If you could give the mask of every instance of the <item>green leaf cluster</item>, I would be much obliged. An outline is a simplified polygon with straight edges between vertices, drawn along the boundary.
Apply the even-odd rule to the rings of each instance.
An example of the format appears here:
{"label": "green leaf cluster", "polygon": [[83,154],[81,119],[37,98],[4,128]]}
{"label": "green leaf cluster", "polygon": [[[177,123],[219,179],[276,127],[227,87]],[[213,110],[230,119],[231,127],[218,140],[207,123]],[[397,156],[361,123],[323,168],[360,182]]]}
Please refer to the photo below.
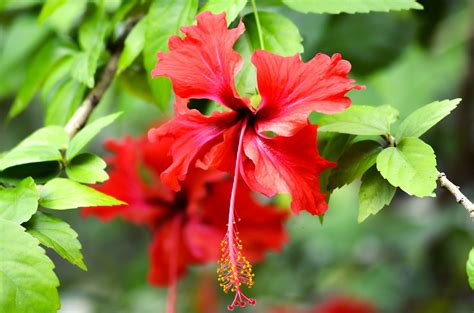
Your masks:
{"label": "green leaf cluster", "polygon": [[[46,255],[40,244],[53,250],[65,259],[82,269],[86,270],[77,233],[63,220],[50,214],[39,211],[39,207],[55,210],[75,209],[80,207],[120,205],[124,203],[81,183],[93,183],[106,181],[109,177],[104,170],[106,163],[96,155],[81,152],[88,143],[105,127],[112,123],[120,113],[98,119],[85,127],[71,140],[63,128],[58,126],[48,126],[38,130],[29,136],[12,149],[0,155],[0,180],[3,184],[0,190],[0,263],[0,312],[56,312],[59,307],[59,299],[57,289],[59,281],[54,272],[54,265]],[[33,168],[44,168],[41,176],[36,177],[31,170]],[[68,178],[52,178],[58,175],[63,167]],[[52,172],[47,173],[52,161],[55,165]],[[36,185],[41,182],[45,185]]]}
{"label": "green leaf cluster", "polygon": [[[401,189],[408,194],[419,197],[432,196],[435,188],[438,173],[435,153],[432,148],[419,137],[444,118],[459,105],[460,99],[433,102],[424,106],[413,112],[394,129],[394,125],[399,117],[397,110],[390,106],[375,107],[355,105],[340,113],[322,116],[318,121],[320,132],[324,133],[328,132],[339,134],[329,141],[322,155],[331,154],[326,151],[333,140],[338,148],[343,150],[331,155],[330,160],[337,160],[338,166],[326,174],[325,187],[329,192],[350,183],[358,178],[362,179],[359,195],[359,222],[376,213],[391,202],[397,188]],[[347,145],[347,139],[352,142]],[[346,142],[342,145],[341,140]]]}

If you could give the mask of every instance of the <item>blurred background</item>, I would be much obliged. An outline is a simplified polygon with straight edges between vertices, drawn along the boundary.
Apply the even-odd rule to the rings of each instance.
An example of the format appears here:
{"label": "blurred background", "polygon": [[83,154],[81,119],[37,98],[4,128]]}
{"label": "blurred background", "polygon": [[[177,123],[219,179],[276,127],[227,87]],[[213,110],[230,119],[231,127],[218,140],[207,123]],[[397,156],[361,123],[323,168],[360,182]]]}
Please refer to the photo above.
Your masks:
{"label": "blurred background", "polygon": [[[474,242],[474,225],[463,208],[447,193],[438,188],[436,198],[413,199],[399,191],[392,205],[361,224],[357,223],[357,195],[359,181],[334,192],[322,226],[317,218],[304,214],[291,217],[287,224],[290,240],[281,254],[269,254],[265,261],[255,267],[256,283],[250,294],[257,298],[258,305],[247,312],[270,312],[273,307],[308,308],[336,295],[346,295],[371,303],[379,312],[442,313],[472,313],[474,309],[474,295],[467,283],[465,268],[468,253]],[[350,94],[354,104],[374,105],[391,104],[400,110],[402,117],[421,106],[435,100],[464,98],[458,109],[424,137],[437,153],[439,169],[447,174],[473,200],[474,192],[474,2],[467,0],[419,0],[425,10],[386,13],[326,15],[300,14],[280,5],[278,0],[257,0],[260,10],[276,11],[290,18],[298,27],[304,40],[304,59],[308,60],[317,52],[331,53],[339,52],[353,64],[352,75],[358,83],[367,85],[367,90]],[[83,272],[50,252],[57,266],[56,271],[61,280],[62,313],[91,313],[164,312],[166,290],[149,286],[146,281],[150,235],[146,229],[133,226],[117,220],[106,225],[93,218],[81,218],[78,210],[60,213],[79,233],[89,271]],[[35,59],[47,42],[54,39],[72,45],[77,43],[77,30],[84,17],[95,8],[90,2],[69,0],[66,7],[43,23],[36,22],[43,1],[17,0],[0,0],[0,152],[9,149],[34,130],[42,126],[47,114],[45,103],[56,100],[46,92],[40,93],[24,113],[7,123],[6,116]],[[128,71],[116,79],[91,118],[122,110],[125,116],[104,132],[91,149],[102,155],[106,155],[100,144],[105,138],[144,134],[151,123],[164,115],[152,103],[140,59],[138,72]],[[178,287],[178,312],[225,312],[225,305],[232,299],[223,295],[215,280],[215,265],[194,267]],[[112,14],[127,4],[125,0],[105,0],[106,9]],[[82,97],[86,89],[79,88],[73,93],[67,90],[71,102]]]}

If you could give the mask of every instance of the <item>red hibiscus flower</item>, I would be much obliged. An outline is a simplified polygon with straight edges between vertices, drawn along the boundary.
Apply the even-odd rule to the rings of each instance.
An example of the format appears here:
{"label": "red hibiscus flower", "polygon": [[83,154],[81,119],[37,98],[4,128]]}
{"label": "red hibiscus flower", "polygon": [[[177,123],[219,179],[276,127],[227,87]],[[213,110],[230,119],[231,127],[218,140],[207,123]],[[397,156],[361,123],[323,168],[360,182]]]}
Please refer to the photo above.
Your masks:
{"label": "red hibiscus flower", "polygon": [[[185,273],[188,266],[217,260],[219,256],[219,243],[225,234],[227,217],[224,213],[228,205],[232,183],[227,174],[216,171],[205,171],[194,168],[178,193],[160,183],[159,174],[171,164],[171,158],[165,153],[170,149],[171,140],[161,140],[156,143],[151,143],[144,137],[136,139],[128,137],[121,141],[106,141],[106,147],[115,154],[106,161],[112,168],[109,172],[110,178],[105,184],[97,185],[97,189],[124,201],[129,204],[115,207],[98,207],[86,208],[82,210],[83,215],[94,215],[104,221],[119,217],[136,224],[144,224],[152,231],[153,239],[150,248],[151,263],[149,273],[149,281],[156,286],[170,286],[167,312],[174,312],[177,279]],[[287,240],[284,223],[288,214],[269,206],[264,206],[256,201],[248,187],[241,183],[239,190],[239,195],[235,202],[242,207],[240,214],[243,218],[254,214],[258,215],[260,219],[251,219],[246,227],[240,229],[241,236],[250,243],[244,251],[252,261],[260,261],[267,250],[278,251]]]}
{"label": "red hibiscus flower", "polygon": [[[228,29],[224,13],[216,15],[206,11],[196,16],[197,25],[181,27],[184,38],[173,36],[169,39],[169,52],[158,52],[158,61],[152,73],[153,77],[166,76],[171,79],[176,97],[175,116],[171,121],[149,132],[149,139],[157,141],[172,138],[170,153],[173,162],[161,175],[162,182],[177,192],[190,170],[197,167],[202,169],[217,168],[234,173],[226,235],[222,243],[223,256],[220,261],[219,279],[225,292],[235,291],[235,300],[227,307],[231,310],[237,305],[254,304],[256,300],[247,298],[241,291],[241,285],[253,285],[251,266],[242,253],[242,243],[235,230],[235,202],[238,182],[240,175],[251,189],[270,197],[278,193],[289,193],[292,197],[291,209],[296,213],[304,209],[313,214],[323,214],[327,209],[325,197],[319,190],[319,174],[327,168],[335,165],[319,156],[316,144],[316,126],[308,123],[308,115],[313,111],[328,113],[338,112],[348,107],[351,101],[345,94],[352,89],[359,89],[347,75],[352,67],[338,53],[330,57],[320,53],[307,63],[302,62],[299,56],[283,57],[259,49],[253,53],[252,62],[257,69],[258,90],[262,102],[256,104],[238,94],[233,79],[242,66],[242,58],[232,47],[245,28],[242,22],[235,28]],[[188,108],[187,103],[190,98],[201,98],[214,100],[229,110],[224,112],[214,112],[210,117]],[[254,213],[252,219],[259,215]]]}

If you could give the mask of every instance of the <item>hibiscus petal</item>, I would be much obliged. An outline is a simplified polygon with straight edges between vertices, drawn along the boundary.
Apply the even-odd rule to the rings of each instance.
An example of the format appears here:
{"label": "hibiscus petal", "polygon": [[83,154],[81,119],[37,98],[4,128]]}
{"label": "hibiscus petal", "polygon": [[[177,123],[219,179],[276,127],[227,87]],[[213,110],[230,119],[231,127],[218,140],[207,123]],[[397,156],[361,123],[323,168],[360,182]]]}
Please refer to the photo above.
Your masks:
{"label": "hibiscus petal", "polygon": [[319,179],[319,174],[326,169],[335,165],[319,156],[316,144],[316,137],[317,125],[308,125],[291,137],[280,136],[272,138],[265,137],[258,134],[252,129],[248,130],[244,139],[244,152],[246,157],[252,161],[244,163],[244,178],[249,186],[256,192],[260,192],[270,197],[278,193],[289,193],[292,197],[291,209],[297,214],[303,209],[312,214],[323,214],[327,209],[327,204],[325,200],[325,195],[320,192]]}
{"label": "hibiscus petal", "polygon": [[[209,116],[204,115],[194,109],[190,110],[181,106],[173,119],[158,128],[151,129],[149,132],[149,140],[156,141],[171,137],[174,139],[171,148],[169,152],[173,159],[172,163],[161,175],[161,179],[163,183],[175,191],[181,190],[180,182],[185,179],[189,169],[204,164],[209,168],[220,165],[223,154],[208,154],[214,145],[218,144],[223,141],[224,134],[238,122],[238,116],[236,112],[216,112]],[[176,102],[182,102],[183,100],[178,98]]]}
{"label": "hibiscus petal", "polygon": [[149,249],[150,257],[150,267],[148,277],[151,284],[158,286],[167,286],[174,281],[178,279],[186,273],[187,266],[193,263],[194,259],[189,254],[183,235],[183,227],[182,216],[178,215],[155,230],[153,234],[153,239]]}
{"label": "hibiscus petal", "polygon": [[331,58],[323,54],[317,54],[313,59],[305,64],[298,55],[290,57],[282,57],[267,51],[259,50],[252,55],[252,63],[256,66],[258,87],[262,100],[258,109],[256,126],[257,132],[270,131],[282,136],[291,136],[307,125],[309,113],[315,111],[325,113],[333,113],[338,112],[346,108],[351,104],[351,100],[344,95],[352,89],[360,89],[360,86],[353,85],[353,80],[347,77],[351,67],[349,62],[341,59],[340,54],[334,54]]}
{"label": "hibiscus petal", "polygon": [[107,159],[107,164],[113,168],[108,171],[110,178],[104,184],[96,185],[95,188],[100,191],[123,201],[128,205],[83,208],[80,213],[84,216],[94,215],[104,221],[108,221],[116,217],[120,217],[133,223],[151,225],[160,217],[166,214],[169,209],[161,204],[157,203],[149,203],[148,198],[164,199],[167,195],[160,183],[149,187],[143,183],[139,173],[139,166],[143,156],[142,152],[147,146],[144,140],[140,139],[136,140],[128,137],[121,142],[111,140],[107,141],[105,145],[108,150],[112,151],[115,154]]}
{"label": "hibiscus petal", "polygon": [[248,107],[248,100],[240,98],[235,88],[234,79],[235,75],[242,68],[242,58],[237,52],[233,50],[233,46],[238,37],[246,30],[242,22],[234,29],[228,29],[224,13],[215,15],[207,11],[196,16],[197,22],[196,26],[181,27],[181,32],[186,35],[183,39],[178,36],[174,36],[169,39],[169,52],[159,52],[157,65],[152,72],[152,76],[168,76],[172,81],[175,94],[183,98],[198,98],[211,99],[234,110]]}

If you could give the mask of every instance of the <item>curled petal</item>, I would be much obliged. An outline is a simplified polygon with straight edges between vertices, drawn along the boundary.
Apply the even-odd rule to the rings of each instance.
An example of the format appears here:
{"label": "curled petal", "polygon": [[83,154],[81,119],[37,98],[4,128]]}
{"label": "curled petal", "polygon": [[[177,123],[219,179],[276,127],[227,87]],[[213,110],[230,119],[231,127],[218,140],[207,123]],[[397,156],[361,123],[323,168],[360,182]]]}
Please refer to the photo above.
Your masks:
{"label": "curled petal", "polygon": [[308,125],[291,137],[280,136],[272,138],[265,137],[258,134],[253,130],[248,131],[244,140],[244,152],[248,160],[244,163],[243,176],[247,183],[254,191],[261,192],[268,196],[272,196],[277,193],[289,193],[292,198],[291,208],[297,215],[301,210],[305,210],[312,214],[322,215],[327,209],[327,204],[325,200],[325,195],[320,192],[319,179],[320,173],[326,169],[335,165],[319,156],[316,145],[316,133],[317,127],[313,125]]}
{"label": "curled petal", "polygon": [[214,162],[219,165],[222,161],[217,158],[223,154],[213,155],[208,153],[214,146],[222,142],[224,134],[238,122],[238,116],[236,112],[216,112],[209,116],[205,116],[198,111],[193,109],[181,108],[173,119],[162,126],[149,130],[149,139],[152,141],[157,141],[169,138],[174,138],[169,153],[173,159],[172,163],[161,175],[162,182],[173,190],[178,191],[181,189],[180,182],[185,179],[189,169],[205,163],[207,167],[214,167]]}
{"label": "curled petal", "polygon": [[181,98],[200,98],[211,99],[234,110],[247,108],[248,100],[240,98],[235,88],[234,77],[242,66],[242,58],[237,52],[233,50],[233,46],[238,37],[246,30],[242,22],[234,29],[228,29],[224,13],[215,15],[207,11],[196,16],[197,25],[182,27],[181,31],[186,37],[173,36],[169,40],[169,52],[159,52],[157,65],[152,72],[152,76],[167,76],[172,80],[174,92]]}
{"label": "curled petal", "polygon": [[259,50],[252,55],[252,63],[256,66],[258,86],[262,101],[258,109],[256,126],[257,132],[270,131],[282,136],[291,136],[307,125],[308,114],[314,111],[325,113],[333,113],[338,112],[346,108],[351,104],[351,100],[344,95],[352,89],[362,88],[353,84],[353,80],[347,77],[351,67],[349,62],[341,59],[340,54],[335,54],[331,57],[323,54],[317,54],[313,59],[305,64],[298,55],[290,57],[282,57],[267,51]]}

